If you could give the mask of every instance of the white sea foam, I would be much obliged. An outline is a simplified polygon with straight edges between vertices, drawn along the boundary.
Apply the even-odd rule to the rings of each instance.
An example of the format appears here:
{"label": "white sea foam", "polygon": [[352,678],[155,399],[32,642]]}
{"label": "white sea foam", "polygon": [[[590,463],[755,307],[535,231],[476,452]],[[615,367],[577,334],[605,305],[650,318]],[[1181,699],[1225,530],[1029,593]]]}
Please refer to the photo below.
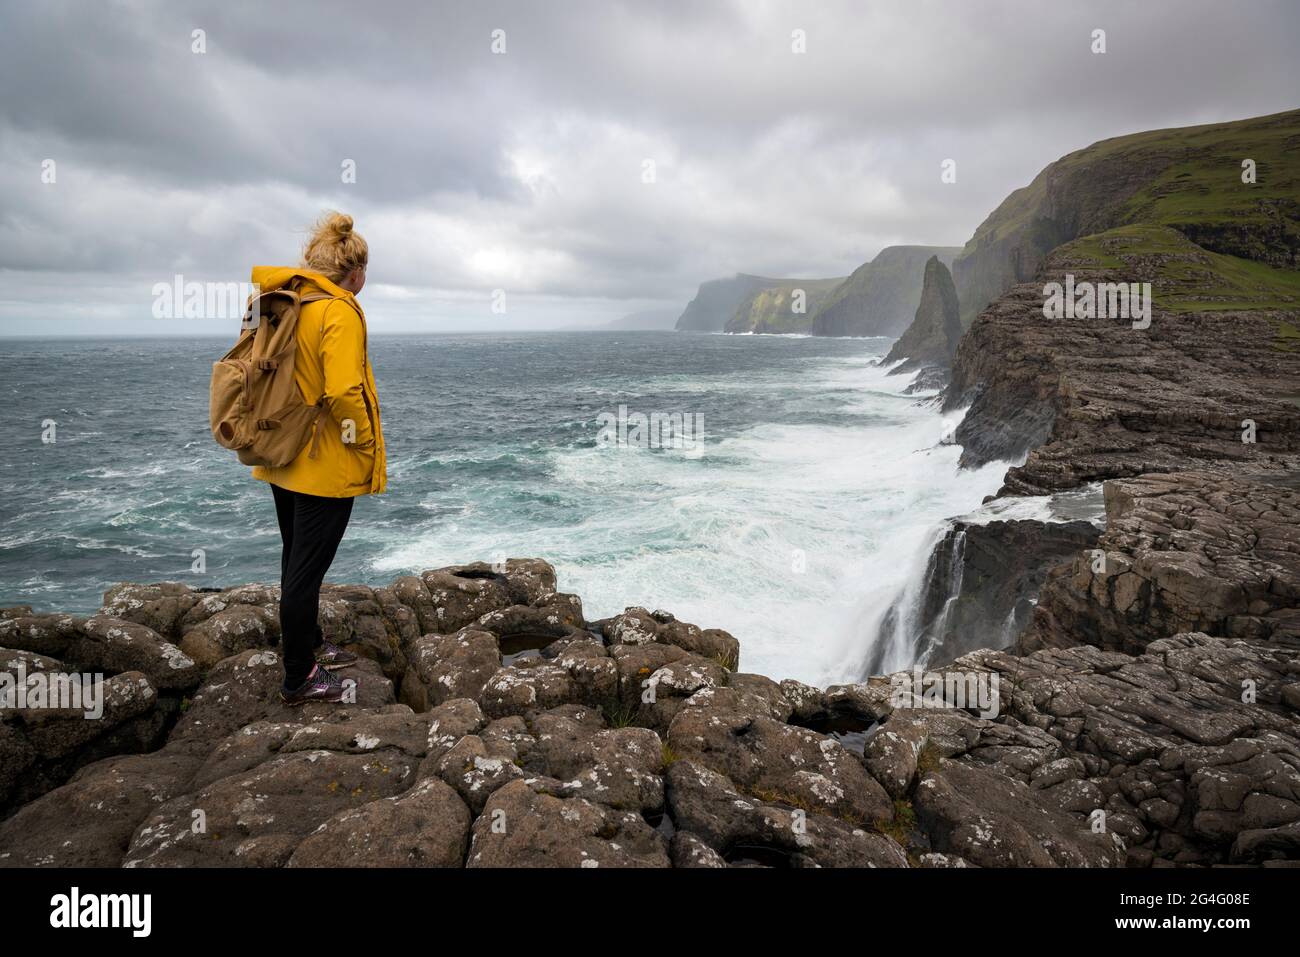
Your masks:
{"label": "white sea foam", "polygon": [[[860,421],[845,426],[768,424],[717,441],[707,438],[703,458],[633,448],[553,450],[553,492],[581,504],[582,520],[566,527],[535,527],[524,513],[488,525],[469,523],[446,527],[387,552],[376,570],[428,567],[498,554],[547,556],[557,565],[561,589],[581,594],[588,619],[612,615],[631,603],[666,609],[701,626],[726,628],[741,640],[743,670],[823,684],[855,679],[865,643],[874,640],[880,617],[925,553],[942,520],[973,508],[999,487],[1006,465],[958,471],[959,447],[940,444],[961,416],[944,416],[901,393],[911,377],[888,377],[882,367],[862,358],[818,361],[792,388],[823,394],[842,389],[846,408],[860,415]],[[807,566],[796,572],[801,551]]]}
{"label": "white sea foam", "polygon": [[958,517],[962,521],[970,524],[983,525],[996,521],[1031,520],[1046,522],[1084,520],[1103,525],[1105,516],[1102,483],[1094,482],[1066,491],[1050,495],[1028,496],[1010,496],[996,499]]}

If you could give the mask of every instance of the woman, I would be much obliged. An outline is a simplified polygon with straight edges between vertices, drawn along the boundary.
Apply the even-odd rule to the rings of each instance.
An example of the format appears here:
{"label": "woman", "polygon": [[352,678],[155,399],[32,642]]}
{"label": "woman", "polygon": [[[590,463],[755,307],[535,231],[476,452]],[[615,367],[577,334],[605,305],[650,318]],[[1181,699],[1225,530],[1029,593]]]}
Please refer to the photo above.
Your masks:
{"label": "woman", "polygon": [[356,656],[325,640],[317,621],[320,587],[348,524],[355,496],[385,491],[386,461],[374,376],[368,360],[365,317],[355,297],[365,285],[369,246],[353,229],[352,217],[332,211],[319,221],[305,247],[301,267],[255,267],[251,276],[262,292],[290,285],[303,296],[324,294],[329,297],[302,305],[296,331],[295,381],[308,405],[325,400],[314,456],[310,444],[288,465],[276,468],[256,467],[252,475],[271,484],[282,541],[280,622],[284,649],[285,678],[280,698],[289,705],[342,699],[343,687],[334,671],[355,664]]}

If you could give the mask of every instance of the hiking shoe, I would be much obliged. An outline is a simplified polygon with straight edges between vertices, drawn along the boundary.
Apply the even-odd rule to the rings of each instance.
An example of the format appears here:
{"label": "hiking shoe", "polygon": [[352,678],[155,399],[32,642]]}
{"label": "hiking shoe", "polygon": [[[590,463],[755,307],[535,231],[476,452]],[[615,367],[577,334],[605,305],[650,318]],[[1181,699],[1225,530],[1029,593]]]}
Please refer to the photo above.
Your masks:
{"label": "hiking shoe", "polygon": [[328,640],[322,640],[321,644],[315,648],[315,662],[328,671],[340,670],[354,665],[358,659],[357,655],[343,649]]}
{"label": "hiking shoe", "polygon": [[321,666],[316,665],[305,681],[299,688],[290,690],[282,687],[280,693],[281,701],[290,707],[316,701],[325,702],[338,702],[342,699],[344,691],[341,680]]}

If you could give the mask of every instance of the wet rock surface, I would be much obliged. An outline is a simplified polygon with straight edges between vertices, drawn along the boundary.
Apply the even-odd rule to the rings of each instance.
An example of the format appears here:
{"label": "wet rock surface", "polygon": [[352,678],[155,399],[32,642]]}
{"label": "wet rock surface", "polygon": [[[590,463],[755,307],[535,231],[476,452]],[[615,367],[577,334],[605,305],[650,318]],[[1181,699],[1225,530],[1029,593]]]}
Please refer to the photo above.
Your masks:
{"label": "wet rock surface", "polygon": [[1103,648],[1134,652],[1142,650],[1153,640],[1188,630],[1283,645],[1300,641],[1300,491],[1285,486],[1233,480],[1214,473],[1189,472],[1146,476],[1108,483],[1105,488],[1108,523],[1095,549],[1084,552],[1049,575],[1031,626],[1019,639],[1021,650],[1089,643]]}
{"label": "wet rock surface", "polygon": [[1158,293],[1161,276],[1155,265],[1136,262],[1123,269],[1102,269],[1069,249],[1051,254],[1034,280],[1014,286],[987,306],[960,341],[944,403],[949,411],[970,406],[956,431],[964,466],[975,467],[997,460],[1025,461],[1007,471],[1001,495],[1041,495],[1097,481],[1154,473],[1209,469],[1229,477],[1253,474],[1294,475],[1300,468],[1300,352],[1279,347],[1281,323],[1300,323],[1300,311],[1269,309],[1173,312],[1161,307],[1158,294],[1148,328],[1136,329],[1128,319],[1045,318],[1043,286],[1073,276],[1075,283],[1154,281]]}
{"label": "wet rock surface", "polygon": [[[922,623],[947,627],[973,610],[948,647],[917,630],[918,645],[945,674],[999,686],[997,714],[979,718],[962,697],[943,687],[923,708],[897,707],[883,716],[863,751],[866,766],[892,797],[906,794],[928,846],[916,854],[921,866],[1027,866],[1119,864],[1143,866],[1273,865],[1300,859],[1300,711],[1300,481],[1300,353],[1282,347],[1279,328],[1298,319],[1295,308],[1215,302],[1212,258],[1170,231],[1143,236],[1156,252],[1124,257],[1105,237],[1054,249],[1068,234],[1019,251],[1025,268],[999,279],[958,348],[944,407],[968,408],[956,434],[966,466],[1023,460],[1008,470],[997,500],[1070,492],[1101,481],[1107,515],[1102,530],[1071,540],[1066,522],[991,522],[979,529],[959,524],[932,557]],[[1043,285],[1066,280],[1077,282],[1152,281],[1156,296],[1147,329],[1125,319],[1046,319]],[[973,637],[1010,599],[1018,610],[999,641]],[[1199,308],[1172,310],[1169,302],[1198,300]],[[1042,561],[1027,569],[1028,556],[1045,544]]]}
{"label": "wet rock surface", "polygon": [[[203,669],[182,696],[155,688],[144,672],[122,671],[106,679],[141,693],[105,709],[104,727],[64,714],[4,711],[0,731],[9,808],[0,824],[2,866],[854,867],[1099,866],[1276,862],[1295,857],[1300,805],[1300,652],[1294,639],[1294,493],[1280,486],[1208,486],[1202,498],[1186,495],[1186,478],[1160,477],[1121,484],[1109,493],[1113,521],[1099,548],[1151,582],[1149,608],[1129,640],[1069,644],[1058,636],[1035,649],[972,652],[950,666],[965,681],[999,682],[992,709],[945,689],[923,694],[908,673],[823,689],[739,671],[742,648],[733,636],[638,607],[598,623],[583,620],[580,600],[556,592],[553,571],[538,561],[434,570],[381,589],[333,587],[321,627],[360,655],[345,703],[286,708],[277,697],[282,672],[277,647],[244,648]],[[172,584],[111,589],[112,618],[90,631],[75,619],[6,608],[7,669],[49,670],[108,660],[167,667],[169,642],[260,607],[274,614],[276,590],[257,586],[194,594]],[[1114,602],[1093,601],[1088,587],[1042,602],[1040,613],[1099,621],[1097,633],[1113,634]],[[1224,591],[1191,573],[1243,577],[1239,563],[1274,562],[1252,590]],[[112,730],[147,723],[153,735],[110,743]],[[125,637],[142,639],[128,656],[103,650]],[[536,646],[526,654],[502,652],[520,634]],[[53,778],[39,773],[69,755],[82,755]],[[455,625],[447,634],[421,630],[426,621]],[[1149,534],[1158,515],[1168,531]]]}
{"label": "wet rock surface", "polygon": [[[1048,573],[1029,625],[1006,651],[978,650],[956,659],[944,672],[998,686],[998,713],[990,720],[972,717],[973,708],[936,710],[935,703],[970,704],[944,687],[926,709],[897,709],[885,717],[863,754],[867,766],[892,796],[910,791],[917,821],[934,851],[982,866],[1074,865],[1121,862],[1129,866],[1271,865],[1300,858],[1295,838],[1300,814],[1300,609],[1300,494],[1285,481],[1244,481],[1212,470],[1138,476],[1104,484],[1107,528],[1097,541]],[[1083,824],[1078,833],[1060,827],[1061,814]]]}

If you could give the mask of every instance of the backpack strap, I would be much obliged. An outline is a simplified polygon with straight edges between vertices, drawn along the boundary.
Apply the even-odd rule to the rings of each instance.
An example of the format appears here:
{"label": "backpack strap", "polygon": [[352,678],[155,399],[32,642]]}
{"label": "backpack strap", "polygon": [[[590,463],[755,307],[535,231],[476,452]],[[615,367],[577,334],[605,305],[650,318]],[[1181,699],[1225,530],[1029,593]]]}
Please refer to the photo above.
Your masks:
{"label": "backpack strap", "polygon": [[310,281],[300,276],[296,280],[291,283],[294,294],[298,296],[298,301],[300,305],[312,302],[339,298],[323,290],[303,296],[299,291],[305,283]]}

